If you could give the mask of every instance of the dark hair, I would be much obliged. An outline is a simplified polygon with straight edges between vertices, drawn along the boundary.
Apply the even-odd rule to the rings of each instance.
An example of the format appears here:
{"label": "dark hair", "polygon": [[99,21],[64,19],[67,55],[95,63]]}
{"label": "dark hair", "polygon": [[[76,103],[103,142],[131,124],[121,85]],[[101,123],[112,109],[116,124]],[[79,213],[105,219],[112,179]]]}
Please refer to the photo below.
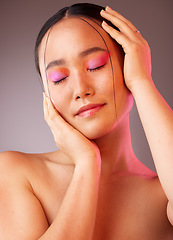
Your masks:
{"label": "dark hair", "polygon": [[40,31],[36,40],[35,49],[35,60],[36,68],[40,75],[39,61],[38,54],[38,48],[43,38],[47,31],[59,21],[64,18],[66,18],[72,16],[81,16],[95,20],[100,22],[100,24],[103,20],[108,22],[108,24],[117,29],[118,31],[118,29],[109,22],[101,17],[100,12],[104,7],[94,4],[88,3],[76,3],[78,4],[73,4],[73,5],[69,7],[65,7],[60,10],[50,18],[48,20],[43,26]]}

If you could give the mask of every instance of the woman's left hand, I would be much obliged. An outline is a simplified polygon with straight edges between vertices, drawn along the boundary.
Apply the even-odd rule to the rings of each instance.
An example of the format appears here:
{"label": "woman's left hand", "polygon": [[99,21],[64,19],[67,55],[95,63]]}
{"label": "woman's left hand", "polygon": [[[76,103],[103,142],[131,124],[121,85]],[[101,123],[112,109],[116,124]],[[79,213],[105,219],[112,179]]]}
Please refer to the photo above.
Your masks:
{"label": "woman's left hand", "polygon": [[125,53],[124,64],[124,76],[126,85],[133,94],[133,86],[140,81],[144,81],[151,80],[151,62],[150,49],[147,42],[133,24],[121,15],[115,11],[108,7],[106,9],[101,11],[101,16],[108,20],[120,30],[119,32],[104,22],[102,24],[103,29],[116,41],[121,45]]}

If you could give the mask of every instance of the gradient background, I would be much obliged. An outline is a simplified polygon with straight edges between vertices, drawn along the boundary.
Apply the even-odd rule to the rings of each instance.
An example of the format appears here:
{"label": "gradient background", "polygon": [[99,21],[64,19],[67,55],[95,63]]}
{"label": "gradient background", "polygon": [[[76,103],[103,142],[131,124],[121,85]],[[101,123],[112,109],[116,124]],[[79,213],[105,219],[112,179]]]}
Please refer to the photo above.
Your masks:
{"label": "gradient background", "polygon": [[[0,152],[8,150],[13,150],[31,153],[47,152],[57,150],[52,134],[43,117],[42,102],[42,91],[38,74],[36,72],[34,62],[34,48],[35,40],[40,29],[47,19],[62,7],[75,3],[84,1],[75,1],[65,0],[61,1],[55,0],[26,0],[1,0],[0,15],[0,32],[1,36],[0,53],[1,62],[0,67]],[[114,9],[118,11],[131,21],[138,28],[149,43],[152,53],[152,75],[156,86],[169,105],[173,108],[173,99],[172,95],[173,83],[173,30],[173,0],[112,0],[108,1],[96,0],[94,1],[87,1],[105,6],[109,5]],[[140,160],[149,167],[154,170],[154,165],[137,112],[135,104],[130,115],[130,119],[132,134],[132,142],[135,153]]]}

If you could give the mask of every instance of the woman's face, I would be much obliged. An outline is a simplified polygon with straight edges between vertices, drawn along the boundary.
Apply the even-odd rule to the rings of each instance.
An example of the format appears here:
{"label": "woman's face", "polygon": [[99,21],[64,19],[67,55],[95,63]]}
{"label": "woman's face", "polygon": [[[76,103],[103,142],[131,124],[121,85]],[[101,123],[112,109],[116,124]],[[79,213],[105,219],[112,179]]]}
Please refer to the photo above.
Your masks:
{"label": "woman's face", "polygon": [[[91,20],[85,19],[87,22],[77,18],[68,18],[62,20],[52,28],[46,45],[47,33],[43,39],[39,50],[40,68],[46,93],[50,96],[55,107],[64,119],[74,127],[84,134],[88,139],[95,139],[105,135],[114,129],[120,119],[130,110],[132,103],[129,92],[124,84],[122,70],[123,56],[118,46],[108,35],[103,29]],[[112,70],[109,52],[113,63],[113,72]],[[104,37],[108,50],[105,44],[99,33]],[[99,32],[92,27],[89,24],[95,27]]]}

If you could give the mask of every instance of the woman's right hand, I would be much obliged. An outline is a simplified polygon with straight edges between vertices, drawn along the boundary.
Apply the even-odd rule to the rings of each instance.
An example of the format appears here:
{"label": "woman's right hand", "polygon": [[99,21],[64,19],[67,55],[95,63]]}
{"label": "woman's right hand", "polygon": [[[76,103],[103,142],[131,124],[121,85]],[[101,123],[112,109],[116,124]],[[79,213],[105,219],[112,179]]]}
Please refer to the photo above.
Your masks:
{"label": "woman's right hand", "polygon": [[100,153],[98,148],[93,142],[89,140],[82,134],[63,119],[53,105],[49,97],[47,97],[44,92],[43,97],[44,95],[44,100],[43,104],[44,108],[44,115],[45,119],[49,126],[53,134],[57,147],[71,159],[76,166],[79,162],[81,163],[85,161],[90,161],[88,160],[94,161],[95,158],[97,162],[100,166]]}

